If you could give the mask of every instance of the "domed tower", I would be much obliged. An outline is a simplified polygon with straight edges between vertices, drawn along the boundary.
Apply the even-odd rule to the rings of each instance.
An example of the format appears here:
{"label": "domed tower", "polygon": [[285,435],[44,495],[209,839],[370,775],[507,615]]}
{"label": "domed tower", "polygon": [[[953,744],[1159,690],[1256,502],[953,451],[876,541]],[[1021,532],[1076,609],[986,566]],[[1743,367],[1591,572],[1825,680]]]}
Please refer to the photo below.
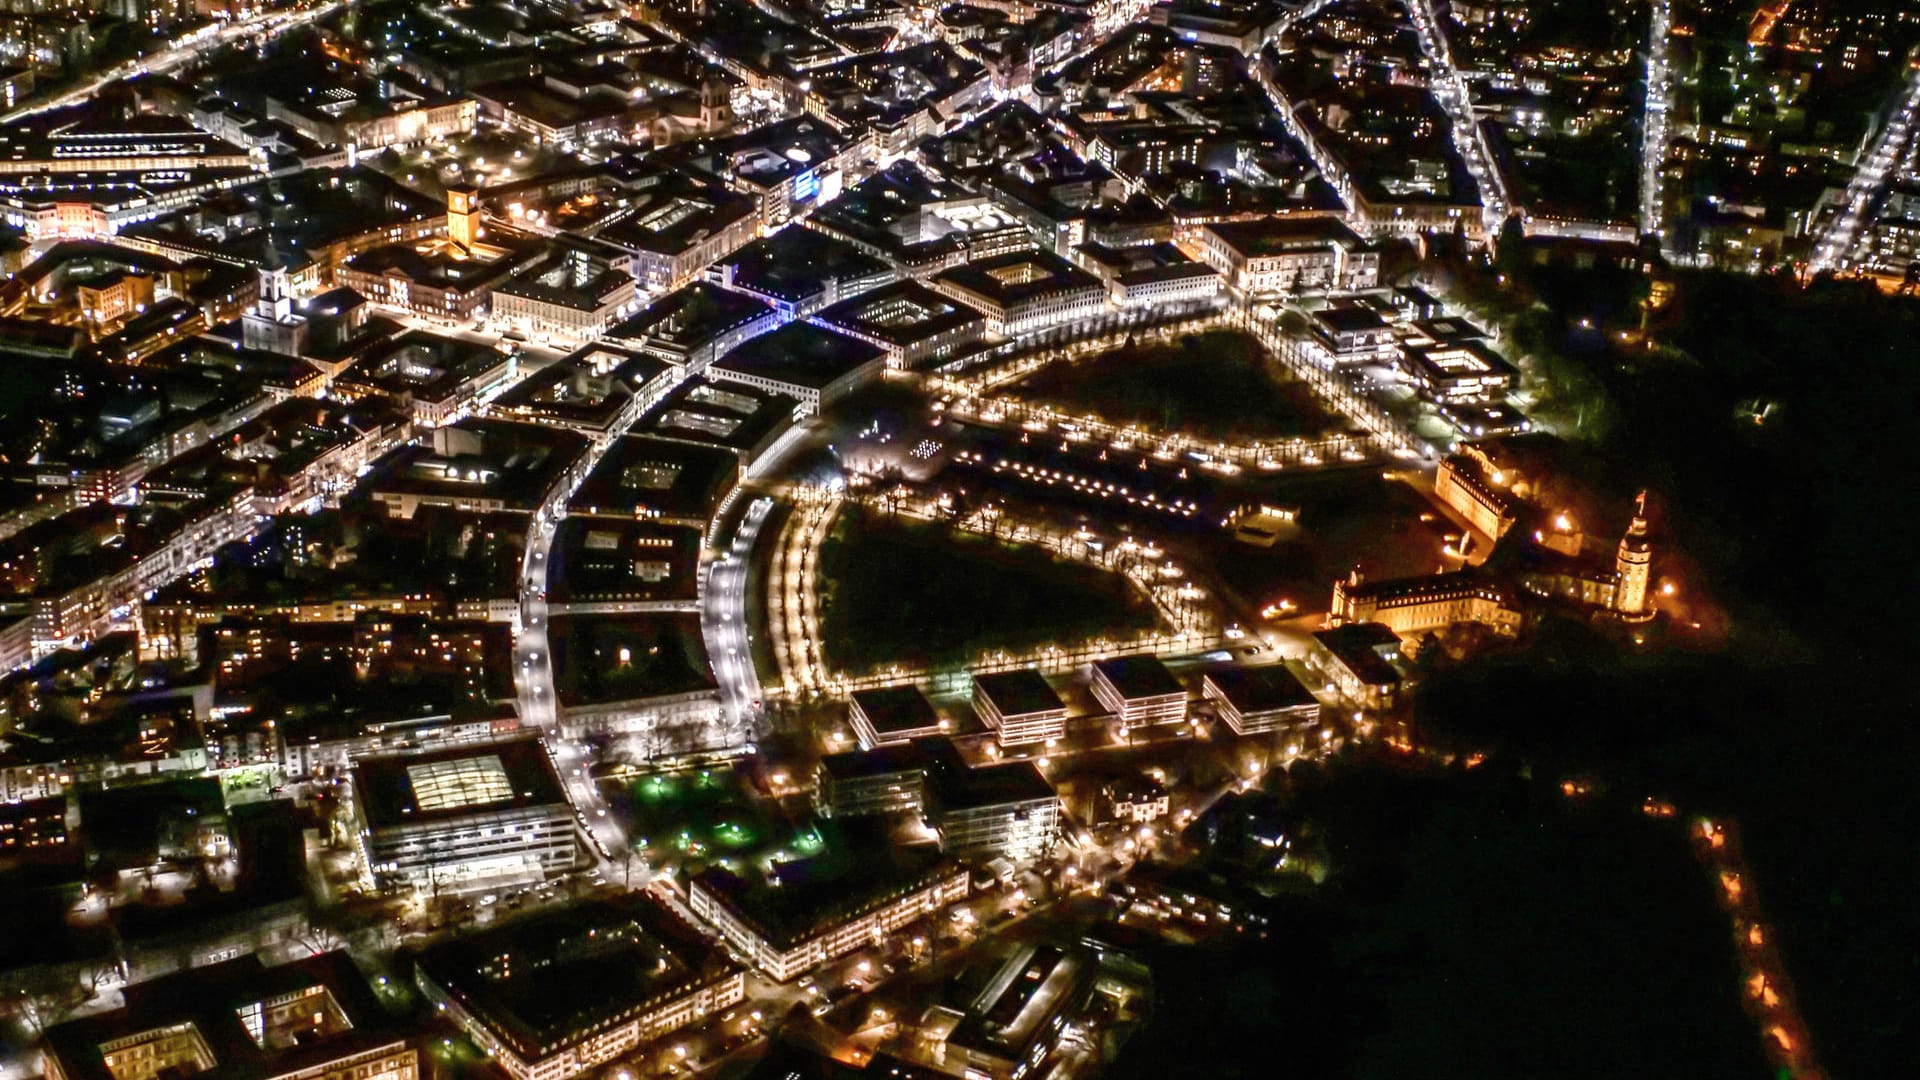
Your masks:
{"label": "domed tower", "polygon": [[1642,621],[1653,618],[1654,611],[1649,601],[1649,586],[1652,552],[1646,515],[1646,491],[1641,491],[1636,498],[1636,511],[1615,555],[1618,584],[1614,599],[1614,609],[1628,621]]}

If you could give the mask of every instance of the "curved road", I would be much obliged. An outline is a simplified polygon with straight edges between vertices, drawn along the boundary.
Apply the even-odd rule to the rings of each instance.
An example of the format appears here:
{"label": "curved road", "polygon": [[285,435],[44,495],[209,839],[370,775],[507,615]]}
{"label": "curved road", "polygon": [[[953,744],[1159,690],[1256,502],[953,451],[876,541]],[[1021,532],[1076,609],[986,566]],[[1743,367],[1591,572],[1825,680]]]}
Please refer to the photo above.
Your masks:
{"label": "curved road", "polygon": [[749,506],[729,545],[706,566],[700,606],[703,636],[719,689],[723,712],[730,731],[740,739],[750,737],[753,722],[762,707],[762,691],[751,653],[751,639],[747,626],[746,603],[752,553],[760,531],[774,505],[774,499],[764,496],[756,498]]}

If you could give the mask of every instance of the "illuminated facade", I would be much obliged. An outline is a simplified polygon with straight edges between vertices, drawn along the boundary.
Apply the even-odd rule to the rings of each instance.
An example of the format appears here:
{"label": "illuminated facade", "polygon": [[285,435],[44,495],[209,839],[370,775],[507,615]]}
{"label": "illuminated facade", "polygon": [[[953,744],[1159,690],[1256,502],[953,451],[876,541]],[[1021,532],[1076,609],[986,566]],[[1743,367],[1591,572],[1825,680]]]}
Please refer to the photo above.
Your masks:
{"label": "illuminated facade", "polygon": [[642,1045],[709,1018],[744,1000],[744,971],[649,894],[628,894],[612,900],[591,902],[438,946],[423,954],[415,966],[414,982],[426,1000],[454,1022],[514,1080],[563,1080],[623,1056]]}
{"label": "illuminated facade", "polygon": [[1652,552],[1646,516],[1646,494],[1643,490],[1637,497],[1635,513],[1617,551],[1615,569],[1619,582],[1613,606],[1628,621],[1644,621],[1652,618],[1654,612],[1649,601],[1648,591]]}
{"label": "illuminated facade", "polygon": [[352,773],[352,820],[369,876],[378,885],[455,889],[477,882],[536,879],[573,870],[581,855],[573,812],[546,750],[537,740],[525,739],[486,746],[462,747],[420,755],[366,758],[355,763]]}
{"label": "illuminated facade", "polygon": [[687,903],[693,913],[711,926],[736,952],[775,980],[787,982],[827,961],[887,941],[891,935],[966,898],[970,884],[967,870],[923,848],[895,848],[885,825],[856,826],[836,824],[819,856],[777,864],[765,876],[745,877],[718,866],[694,875],[688,886]]}
{"label": "illuminated facade", "polygon": [[420,1080],[419,1051],[383,1010],[344,952],[331,952],[282,966],[266,967],[253,955],[127,986],[123,1008],[62,1024],[47,1031],[45,1061],[48,1080],[355,1080]]}
{"label": "illuminated facade", "polygon": [[1354,622],[1378,622],[1402,636],[1412,636],[1460,623],[1478,623],[1508,637],[1518,632],[1524,618],[1508,588],[1497,580],[1472,571],[1367,583],[1356,570],[1350,577],[1335,583],[1328,619],[1332,625]]}
{"label": "illuminated facade", "polygon": [[1019,669],[1014,671],[976,676],[974,681],[973,706],[983,723],[995,733],[1001,746],[1013,746],[1045,741],[1065,735],[1066,707],[1036,669]]}
{"label": "illuminated facade", "polygon": [[1452,456],[1442,461],[1436,474],[1435,492],[1442,502],[1459,514],[1479,532],[1497,541],[1514,524],[1517,498],[1487,481],[1476,463],[1466,457]]}

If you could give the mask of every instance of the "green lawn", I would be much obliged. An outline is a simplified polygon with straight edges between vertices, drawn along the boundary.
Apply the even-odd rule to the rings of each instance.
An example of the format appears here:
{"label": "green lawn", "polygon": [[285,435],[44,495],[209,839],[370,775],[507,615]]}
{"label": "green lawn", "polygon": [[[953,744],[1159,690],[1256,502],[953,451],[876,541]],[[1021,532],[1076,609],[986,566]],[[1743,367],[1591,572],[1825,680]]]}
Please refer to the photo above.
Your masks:
{"label": "green lawn", "polygon": [[645,851],[655,862],[701,866],[719,861],[740,866],[769,856],[784,859],[810,854],[820,841],[810,824],[793,825],[782,818],[770,803],[755,796],[744,777],[726,767],[695,770],[650,773],[636,779],[601,782],[613,812],[621,818],[637,851]]}
{"label": "green lawn", "polygon": [[945,526],[850,511],[843,513],[822,550],[820,565],[823,640],[827,659],[834,668],[858,674],[892,662],[963,663],[990,649],[1023,650],[1050,643],[1066,646],[1101,636],[1151,631],[1159,618],[1149,602],[1119,575],[1055,559],[1037,548],[1009,546],[981,537],[951,535]]}
{"label": "green lawn", "polygon": [[1057,363],[1016,384],[1015,393],[1026,399],[1047,403],[1077,415],[1091,413],[1107,420],[1220,439],[1261,440],[1316,436],[1348,429],[1344,419],[1326,409],[1304,383],[1279,377],[1256,340],[1241,331],[1217,330],[1183,337],[1174,342],[1132,345],[1073,363]]}

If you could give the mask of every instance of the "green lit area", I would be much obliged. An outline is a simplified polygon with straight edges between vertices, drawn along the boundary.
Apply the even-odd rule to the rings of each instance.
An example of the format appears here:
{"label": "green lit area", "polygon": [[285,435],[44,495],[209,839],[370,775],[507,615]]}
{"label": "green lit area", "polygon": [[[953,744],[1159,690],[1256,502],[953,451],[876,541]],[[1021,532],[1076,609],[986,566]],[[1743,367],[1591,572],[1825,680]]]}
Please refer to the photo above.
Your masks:
{"label": "green lit area", "polygon": [[656,772],[603,783],[611,811],[621,818],[636,852],[658,862],[743,866],[762,861],[778,861],[819,850],[821,839],[807,816],[792,821],[778,803],[757,793],[746,776],[732,769],[717,767],[669,772]]}

